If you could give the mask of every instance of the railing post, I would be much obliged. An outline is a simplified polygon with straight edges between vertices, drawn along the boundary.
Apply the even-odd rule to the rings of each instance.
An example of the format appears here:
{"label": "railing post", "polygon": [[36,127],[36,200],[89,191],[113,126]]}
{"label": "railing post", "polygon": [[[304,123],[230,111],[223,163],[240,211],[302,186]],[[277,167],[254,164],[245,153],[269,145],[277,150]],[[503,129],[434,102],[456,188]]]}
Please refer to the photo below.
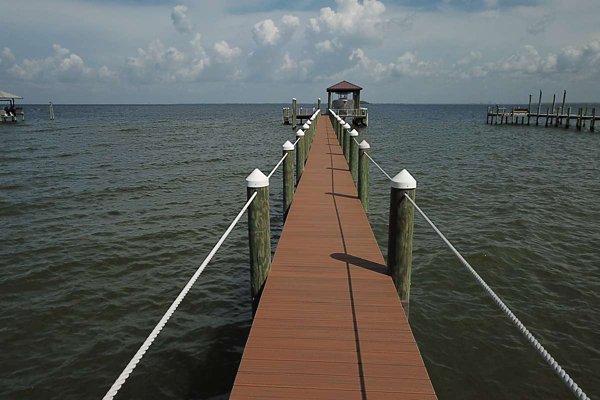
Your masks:
{"label": "railing post", "polygon": [[340,146],[343,146],[343,126],[345,122],[344,121],[341,117],[338,116],[337,122],[338,120],[337,133],[338,139]]}
{"label": "railing post", "polygon": [[406,169],[405,169],[392,178],[391,183],[390,208],[389,213],[388,254],[387,260],[388,270],[394,282],[401,301],[407,312],[409,303],[412,260],[412,251],[414,208],[404,195],[407,194],[411,199],[415,200],[416,185],[416,181]]}
{"label": "railing post", "polygon": [[358,171],[358,194],[364,210],[366,212],[368,212],[368,208],[369,196],[368,192],[369,182],[369,165],[368,161],[367,152],[370,148],[370,145],[364,139],[358,146],[359,150]]}
{"label": "railing post", "polygon": [[311,135],[310,126],[308,122],[305,122],[301,128],[304,130],[305,135],[304,139],[305,143],[305,147],[304,149],[306,153],[305,154],[306,159],[310,150],[311,142]]}
{"label": "railing post", "polygon": [[358,144],[356,138],[358,136],[358,132],[354,129],[348,133],[349,137],[350,145],[349,151],[350,161],[350,171],[354,181],[356,182],[358,175]]}
{"label": "railing post", "polygon": [[350,137],[349,133],[351,128],[350,124],[346,122],[342,128],[343,140],[343,152],[347,162],[349,163],[350,161]]}
{"label": "railing post", "polygon": [[283,207],[284,220],[286,217],[290,207],[293,200],[294,192],[294,145],[290,141],[286,141],[283,145],[283,155],[287,155],[283,163],[283,200],[284,208]]}
{"label": "railing post", "polygon": [[321,111],[321,98],[318,98],[317,101],[317,110],[319,111],[319,115]]}
{"label": "railing post", "polygon": [[252,297],[253,313],[256,312],[264,284],[266,280],[271,267],[270,221],[269,210],[269,179],[259,169],[255,169],[246,179],[247,193],[248,200],[256,191],[257,195],[248,208],[248,223],[250,266],[251,295]]}
{"label": "railing post", "polygon": [[296,98],[292,98],[292,129],[295,130],[297,126],[296,123],[296,105],[297,101]]}
{"label": "railing post", "polygon": [[301,178],[304,169],[305,157],[304,153],[305,145],[305,133],[300,129],[296,132],[296,136],[298,140],[296,146],[296,184],[298,184]]}

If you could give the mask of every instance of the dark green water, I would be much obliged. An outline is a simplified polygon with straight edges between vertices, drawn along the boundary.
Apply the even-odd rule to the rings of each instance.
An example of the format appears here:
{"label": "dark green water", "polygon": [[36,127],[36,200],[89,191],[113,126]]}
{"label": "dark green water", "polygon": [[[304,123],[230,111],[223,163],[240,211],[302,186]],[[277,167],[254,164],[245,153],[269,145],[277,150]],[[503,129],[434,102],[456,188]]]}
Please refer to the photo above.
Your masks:
{"label": "dark green water", "polygon": [[[101,398],[245,202],[244,178],[256,166],[267,173],[280,158],[282,142],[292,138],[292,130],[280,122],[281,105],[179,105],[175,106],[55,106],[57,121],[47,121],[47,106],[26,106],[28,120],[22,125],[0,127],[0,399],[76,399]],[[600,134],[565,129],[484,125],[486,106],[369,105],[371,126],[360,133],[373,145],[372,155],[391,175],[407,167],[418,181],[417,201],[471,263],[591,397],[600,397]],[[440,399],[569,398],[569,393],[422,220],[416,219],[410,321]],[[251,323],[246,223],[242,220],[122,389],[119,399],[227,399]],[[372,167],[371,222],[385,255],[389,186],[376,169]],[[281,176],[278,172],[271,180],[272,227],[275,241],[281,228]]]}

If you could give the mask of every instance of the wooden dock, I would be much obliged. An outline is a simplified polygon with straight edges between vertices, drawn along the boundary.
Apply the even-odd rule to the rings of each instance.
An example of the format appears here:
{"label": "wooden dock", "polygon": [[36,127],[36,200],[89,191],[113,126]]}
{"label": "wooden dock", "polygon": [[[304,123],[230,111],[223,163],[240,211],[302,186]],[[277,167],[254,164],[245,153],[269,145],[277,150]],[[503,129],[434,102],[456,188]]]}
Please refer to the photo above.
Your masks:
{"label": "wooden dock", "polygon": [[387,273],[384,260],[359,199],[347,164],[329,119],[320,117],[309,157],[293,201],[272,262],[272,268],[262,294],[230,398],[235,400],[243,399],[437,399],[392,280]]}

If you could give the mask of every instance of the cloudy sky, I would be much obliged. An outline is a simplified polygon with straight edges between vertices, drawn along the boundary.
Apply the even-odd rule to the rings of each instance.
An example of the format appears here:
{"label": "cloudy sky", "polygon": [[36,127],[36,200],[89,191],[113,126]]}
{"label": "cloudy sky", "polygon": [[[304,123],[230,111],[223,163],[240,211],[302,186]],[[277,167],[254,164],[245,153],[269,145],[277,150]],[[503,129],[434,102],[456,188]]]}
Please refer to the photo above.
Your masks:
{"label": "cloudy sky", "polygon": [[53,101],[57,103],[207,103],[286,102],[293,96],[310,103],[318,96],[325,97],[325,87],[344,79],[365,87],[363,98],[373,102],[418,103],[465,103],[526,101],[527,95],[543,89],[548,97],[567,88],[571,101],[600,101],[600,0],[594,0],[253,0],[173,0],[22,0],[15,2],[0,0],[1,9],[11,11],[0,13],[0,89],[23,95],[28,103]]}

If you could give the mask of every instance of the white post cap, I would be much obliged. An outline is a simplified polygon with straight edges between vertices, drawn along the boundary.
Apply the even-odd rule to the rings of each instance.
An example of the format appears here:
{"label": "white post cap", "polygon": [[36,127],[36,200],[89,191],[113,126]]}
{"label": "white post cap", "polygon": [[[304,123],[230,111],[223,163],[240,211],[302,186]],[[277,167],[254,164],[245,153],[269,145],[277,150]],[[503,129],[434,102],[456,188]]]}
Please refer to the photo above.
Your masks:
{"label": "white post cap", "polygon": [[305,136],[304,130],[303,132],[300,128],[296,133],[297,138],[298,137],[302,137]]}
{"label": "white post cap", "polygon": [[312,123],[312,122],[310,119],[305,122],[309,125],[313,124]]}
{"label": "white post cap", "polygon": [[366,150],[366,149],[370,149],[370,147],[369,143],[365,140],[363,140],[363,141],[359,143],[359,149]]}
{"label": "white post cap", "polygon": [[350,124],[346,122],[344,126],[345,129],[350,129],[351,128]]}
{"label": "white post cap", "polygon": [[309,122],[311,122],[315,120],[316,116],[314,113],[309,120]]}
{"label": "white post cap", "polygon": [[293,101],[296,101],[296,98],[292,98]]}
{"label": "white post cap", "polygon": [[319,100],[321,100],[320,96],[318,99]]}
{"label": "white post cap", "polygon": [[357,131],[355,130],[357,129],[353,129],[353,130],[349,132],[350,137],[355,137],[359,135]]}
{"label": "white post cap", "polygon": [[258,188],[265,187],[269,186],[269,178],[265,175],[258,169],[254,169],[254,170],[246,179],[246,184],[247,188]]}
{"label": "white post cap", "polygon": [[302,127],[304,130],[308,129],[311,127],[306,123],[304,123]]}
{"label": "white post cap", "polygon": [[288,140],[282,146],[284,151],[289,151],[294,150],[294,145]]}
{"label": "white post cap", "polygon": [[392,178],[391,183],[391,188],[402,189],[416,189],[416,181],[410,173],[405,169],[404,169]]}

